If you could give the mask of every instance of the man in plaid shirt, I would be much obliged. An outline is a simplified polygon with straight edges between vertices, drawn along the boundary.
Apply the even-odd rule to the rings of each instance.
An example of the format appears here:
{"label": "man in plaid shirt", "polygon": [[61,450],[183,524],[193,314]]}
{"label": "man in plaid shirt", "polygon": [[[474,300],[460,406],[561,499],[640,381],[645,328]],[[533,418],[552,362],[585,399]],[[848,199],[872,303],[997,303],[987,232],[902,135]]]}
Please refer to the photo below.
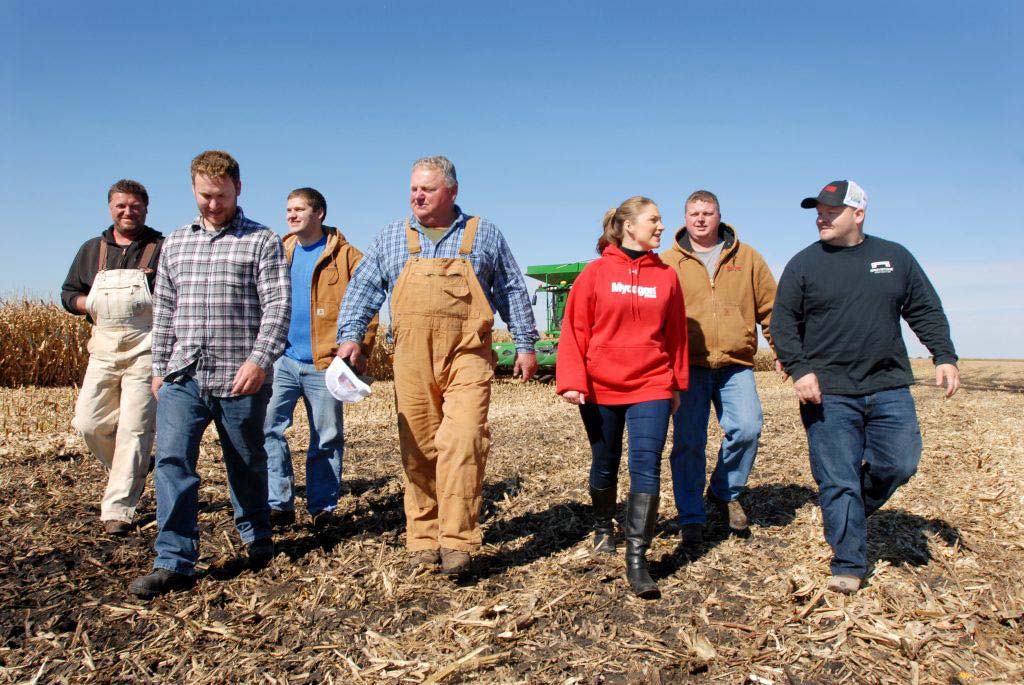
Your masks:
{"label": "man in plaid shirt", "polygon": [[234,522],[254,567],[265,565],[274,555],[267,501],[267,458],[263,441],[263,427],[274,363],[285,348],[291,312],[289,268],[280,239],[270,229],[246,218],[236,200],[242,188],[238,163],[225,151],[206,151],[192,161],[191,176],[200,216],[165,240],[154,293],[153,352],[153,392],[157,399],[157,440],[154,478],[157,504],[156,558],[153,572],[132,582],[130,592],[145,599],[190,586],[198,556],[198,495],[200,480],[196,467],[202,435],[212,420],[220,439],[234,511]]}

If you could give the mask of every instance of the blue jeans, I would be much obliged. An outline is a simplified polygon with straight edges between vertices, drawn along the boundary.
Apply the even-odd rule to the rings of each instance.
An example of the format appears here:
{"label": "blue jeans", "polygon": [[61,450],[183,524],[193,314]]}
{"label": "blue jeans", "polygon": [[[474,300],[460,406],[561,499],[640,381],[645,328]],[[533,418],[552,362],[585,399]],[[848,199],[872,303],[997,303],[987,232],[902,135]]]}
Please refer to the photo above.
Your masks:
{"label": "blue jeans", "polygon": [[268,460],[269,505],[276,510],[294,511],[294,475],[290,450],[284,433],[292,425],[294,410],[299,398],[303,398],[310,429],[310,437],[306,463],[306,491],[307,509],[312,515],[322,511],[334,511],[338,502],[344,451],[343,416],[343,404],[331,396],[325,384],[325,372],[316,370],[313,366],[282,355],[275,364],[274,371],[273,391],[268,407],[264,429],[265,443]]}
{"label": "blue jeans", "polygon": [[267,496],[266,454],[263,445],[263,426],[269,391],[269,384],[253,395],[226,398],[214,397],[201,393],[194,379],[188,377],[164,383],[159,391],[154,479],[157,507],[158,532],[155,543],[157,556],[154,567],[191,575],[199,555],[198,513],[200,478],[196,469],[202,435],[210,422],[214,422],[220,439],[236,526],[243,543],[248,544],[258,539],[271,537]]}
{"label": "blue jeans", "polygon": [[674,496],[680,524],[703,524],[706,520],[703,497],[706,478],[706,449],[710,408],[713,404],[724,435],[710,485],[711,493],[720,501],[735,501],[745,488],[756,457],[763,417],[752,368],[740,364],[713,369],[691,365],[688,390],[680,395],[681,403],[673,418],[673,445],[670,457]]}
{"label": "blue jeans", "polygon": [[916,471],[921,456],[922,444],[914,403],[909,389],[905,387],[861,396],[822,395],[821,405],[807,404],[800,406],[801,418],[807,433],[812,474],[818,485],[825,537],[833,552],[831,567],[833,575],[849,575],[863,578],[867,572],[866,518],[883,506],[899,486],[907,482]]}
{"label": "blue jeans", "polygon": [[643,402],[627,405],[607,405],[585,404],[580,406],[580,411],[592,451],[592,461],[590,475],[590,486],[598,490],[616,486],[618,472],[622,454],[624,429],[628,424],[629,446],[628,466],[630,475],[630,492],[652,494],[659,494],[661,457],[666,439],[670,407],[670,401],[666,399]]}

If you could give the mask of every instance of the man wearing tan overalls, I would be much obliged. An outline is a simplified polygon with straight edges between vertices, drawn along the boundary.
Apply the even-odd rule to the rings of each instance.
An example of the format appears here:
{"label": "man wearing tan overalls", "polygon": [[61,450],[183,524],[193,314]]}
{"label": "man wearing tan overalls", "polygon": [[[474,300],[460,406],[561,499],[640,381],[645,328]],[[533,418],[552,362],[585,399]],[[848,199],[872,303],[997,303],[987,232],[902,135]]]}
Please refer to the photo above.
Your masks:
{"label": "man wearing tan overalls", "polygon": [[406,491],[407,548],[414,553],[413,566],[441,564],[442,572],[452,574],[463,570],[483,541],[479,524],[484,469],[491,440],[487,420],[493,371],[491,332],[496,310],[507,323],[518,350],[514,371],[529,381],[537,367],[534,345],[538,337],[525,281],[501,232],[489,221],[465,214],[455,203],[458,187],[454,166],[446,157],[421,158],[412,167],[410,202],[413,216],[390,224],[377,236],[352,276],[338,316],[338,355],[359,369],[366,363],[361,344],[371,319],[391,293],[391,335],[395,344],[394,361],[395,391]]}
{"label": "man wearing tan overalls", "polygon": [[151,390],[152,286],[163,235],[144,224],[148,208],[148,193],[141,183],[121,179],[108,190],[108,203],[113,223],[103,234],[84,243],[72,263],[60,294],[63,306],[72,314],[85,315],[94,325],[88,347],[90,358],[76,405],[73,425],[82,435],[89,449],[97,456],[109,474],[101,505],[101,520],[106,533],[113,536],[127,536],[147,475],[154,435],[155,403]]}

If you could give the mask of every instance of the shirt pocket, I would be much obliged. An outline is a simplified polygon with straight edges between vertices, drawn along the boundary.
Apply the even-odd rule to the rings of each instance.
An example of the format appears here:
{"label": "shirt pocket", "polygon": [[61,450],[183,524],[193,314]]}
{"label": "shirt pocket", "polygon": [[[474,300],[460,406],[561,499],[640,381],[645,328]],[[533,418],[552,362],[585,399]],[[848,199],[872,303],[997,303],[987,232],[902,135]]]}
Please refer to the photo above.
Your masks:
{"label": "shirt pocket", "polygon": [[255,258],[251,255],[239,252],[240,253],[229,253],[220,257],[212,266],[210,273],[210,281],[233,291],[248,291],[254,289],[255,283]]}

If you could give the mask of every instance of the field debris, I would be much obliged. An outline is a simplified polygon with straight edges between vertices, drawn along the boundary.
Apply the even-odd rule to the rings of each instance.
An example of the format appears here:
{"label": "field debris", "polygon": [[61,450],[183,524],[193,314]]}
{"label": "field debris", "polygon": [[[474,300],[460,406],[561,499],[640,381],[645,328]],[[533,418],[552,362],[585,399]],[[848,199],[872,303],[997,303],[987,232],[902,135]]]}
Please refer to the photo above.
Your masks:
{"label": "field debris", "polygon": [[[277,557],[257,573],[237,563],[240,553],[214,430],[207,432],[201,451],[201,578],[193,590],[142,603],[127,595],[128,582],[150,569],[155,525],[151,483],[140,506],[139,528],[123,542],[104,536],[97,518],[105,474],[70,428],[74,388],[0,388],[0,683],[178,682],[201,683],[385,683],[658,684],[704,682],[809,685],[813,683],[1008,683],[1024,681],[1024,394],[1009,388],[1022,377],[1024,363],[963,362],[964,376],[1004,378],[988,390],[970,386],[949,401],[928,383],[928,366],[914,363],[921,382],[914,389],[925,446],[920,471],[868,525],[873,573],[863,590],[849,597],[824,591],[829,559],[792,389],[767,372],[757,374],[765,411],[765,434],[746,500],[753,528],[750,539],[729,538],[712,512],[706,544],[694,552],[679,549],[667,462],[663,471],[661,516],[650,556],[663,599],[640,601],[628,591],[621,558],[603,559],[589,554],[588,449],[577,411],[554,396],[552,385],[496,382],[491,413],[493,448],[485,482],[484,545],[470,572],[454,579],[405,571],[401,471],[390,384],[381,380],[367,401],[347,408],[344,492],[336,524],[316,537],[305,514],[276,537]],[[304,411],[289,435],[300,475],[307,438]],[[716,453],[720,434],[713,420],[708,454]],[[623,464],[619,500],[623,507],[629,479]]]}

